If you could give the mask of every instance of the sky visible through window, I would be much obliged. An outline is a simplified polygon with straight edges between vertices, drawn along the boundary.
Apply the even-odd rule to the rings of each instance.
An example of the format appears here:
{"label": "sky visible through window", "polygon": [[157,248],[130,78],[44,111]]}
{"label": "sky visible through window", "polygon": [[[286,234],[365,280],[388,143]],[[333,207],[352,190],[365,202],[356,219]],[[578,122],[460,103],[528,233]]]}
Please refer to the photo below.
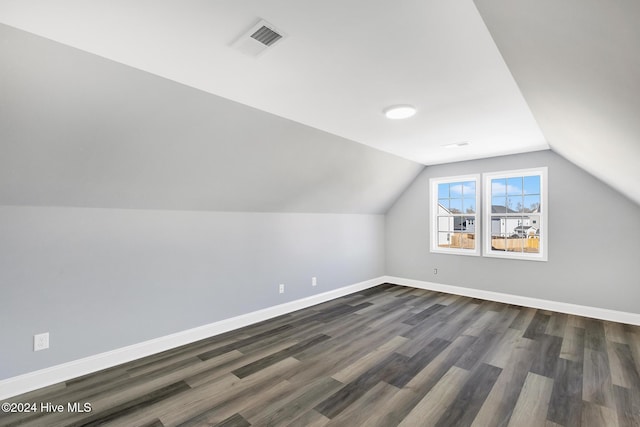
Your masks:
{"label": "sky visible through window", "polygon": [[476,243],[476,221],[478,197],[477,178],[467,180],[461,177],[450,181],[443,179],[437,183],[438,206],[433,208],[437,215],[434,219],[434,232],[432,244],[433,249],[443,248],[447,251],[453,250],[457,253],[477,255],[479,247]]}
{"label": "sky visible through window", "polygon": [[[485,173],[481,187],[478,178],[467,176],[444,178],[431,178],[432,197],[437,196],[437,201],[432,199],[431,211],[433,215],[431,245],[432,251],[478,255],[477,235],[481,227],[484,231],[485,253],[489,256],[527,258],[546,261],[546,206],[541,205],[546,203],[546,168]],[[483,218],[479,218],[480,196],[482,194]]]}
{"label": "sky visible through window", "polygon": [[491,179],[491,242],[492,250],[515,252],[539,253],[539,243],[538,239],[540,235],[541,181],[540,175],[520,176]]}
{"label": "sky visible through window", "polygon": [[438,184],[438,202],[442,207],[446,209],[451,213],[456,214],[460,214],[464,213],[468,214],[472,214],[476,213],[476,183],[473,181],[466,181],[464,182],[458,182]]}
{"label": "sky visible through window", "polygon": [[[540,176],[526,176],[495,179],[491,180],[492,209],[494,213],[528,213],[539,212],[540,206]],[[477,208],[475,204],[476,186],[474,181],[463,182],[443,183],[438,185],[438,203],[453,214],[467,214],[476,213]]]}
{"label": "sky visible through window", "polygon": [[497,213],[526,213],[539,212],[540,206],[540,176],[525,176],[521,177],[515,177],[495,179],[491,179],[492,212]]}

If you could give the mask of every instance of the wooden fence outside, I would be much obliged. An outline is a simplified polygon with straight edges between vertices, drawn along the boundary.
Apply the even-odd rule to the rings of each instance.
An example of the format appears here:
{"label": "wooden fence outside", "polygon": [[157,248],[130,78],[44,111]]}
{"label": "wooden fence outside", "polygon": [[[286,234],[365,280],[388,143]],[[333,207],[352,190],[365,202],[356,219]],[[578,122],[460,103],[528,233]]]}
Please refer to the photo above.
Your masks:
{"label": "wooden fence outside", "polygon": [[492,238],[492,248],[496,250],[517,251],[532,252],[536,253],[539,252],[539,248],[540,242],[539,238],[535,237],[529,238]]}
{"label": "wooden fence outside", "polygon": [[454,233],[450,235],[451,242],[450,240],[450,245],[442,245],[445,247],[457,248],[470,249],[475,249],[475,235],[471,233]]}
{"label": "wooden fence outside", "polygon": [[[533,253],[538,253],[539,249],[540,241],[538,237],[520,238],[509,237],[505,238],[500,237],[496,238],[492,238],[492,249],[513,252],[519,252],[521,251]],[[475,235],[471,233],[454,233],[450,235],[450,245],[440,245],[444,247],[470,249],[475,249]]]}

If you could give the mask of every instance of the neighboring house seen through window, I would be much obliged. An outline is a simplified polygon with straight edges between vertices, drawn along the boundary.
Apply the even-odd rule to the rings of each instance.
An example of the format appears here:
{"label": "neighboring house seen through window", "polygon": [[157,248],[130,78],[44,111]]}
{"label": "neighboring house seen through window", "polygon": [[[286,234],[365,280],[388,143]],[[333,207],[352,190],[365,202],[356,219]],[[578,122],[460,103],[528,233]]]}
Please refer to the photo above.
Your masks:
{"label": "neighboring house seen through window", "polygon": [[[430,179],[430,252],[470,255],[479,255],[482,251],[483,256],[543,261],[547,260],[548,209],[547,200],[547,167],[540,168],[484,173],[481,185],[480,175],[470,175]],[[482,217],[480,213],[480,193],[482,193]]]}
{"label": "neighboring house seen through window", "polygon": [[478,239],[480,224],[478,220],[479,192],[479,175],[453,177],[433,179],[430,180],[431,202],[431,252],[453,253],[468,255],[480,255],[480,247]]}
{"label": "neighboring house seen through window", "polygon": [[538,260],[547,261],[547,199],[546,195],[547,185],[547,168],[532,169],[490,173],[483,174],[484,256]]}

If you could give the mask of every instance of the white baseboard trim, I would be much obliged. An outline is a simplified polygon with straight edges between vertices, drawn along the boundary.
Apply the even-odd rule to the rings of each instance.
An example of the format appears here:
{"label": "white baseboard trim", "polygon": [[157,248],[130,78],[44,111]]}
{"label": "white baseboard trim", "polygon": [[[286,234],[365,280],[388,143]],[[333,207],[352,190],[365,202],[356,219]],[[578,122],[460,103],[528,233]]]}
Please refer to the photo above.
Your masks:
{"label": "white baseboard trim", "polygon": [[161,337],[91,356],[32,372],[13,377],[0,381],[0,400],[5,399],[34,390],[121,364],[233,330],[318,304],[385,283],[385,277],[376,278],[264,309]]}
{"label": "white baseboard trim", "polygon": [[411,279],[402,278],[390,276],[385,276],[384,281],[389,283],[422,289],[476,298],[498,302],[517,305],[539,309],[550,310],[563,313],[635,325],[640,325],[640,314],[613,310],[595,307],[579,305],[535,298],[463,287],[442,284]]}
{"label": "white baseboard trim", "polygon": [[482,290],[390,276],[382,276],[376,278],[308,297],[172,334],[51,367],[10,378],[0,381],[0,401],[5,399],[34,390],[154,354],[289,313],[385,283],[390,283],[410,287],[535,308],[636,325],[640,325],[640,314],[612,310]]}

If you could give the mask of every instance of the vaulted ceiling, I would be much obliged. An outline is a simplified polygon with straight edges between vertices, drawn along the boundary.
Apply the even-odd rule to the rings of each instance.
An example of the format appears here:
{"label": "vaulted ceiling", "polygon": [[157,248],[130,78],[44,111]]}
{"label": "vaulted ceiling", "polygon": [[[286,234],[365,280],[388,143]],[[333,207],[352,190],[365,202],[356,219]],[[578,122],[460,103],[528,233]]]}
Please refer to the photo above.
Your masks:
{"label": "vaulted ceiling", "polygon": [[372,148],[109,60],[0,24],[0,155],[0,204],[15,205],[140,209],[269,212],[384,213],[424,166]]}
{"label": "vaulted ceiling", "polygon": [[571,0],[474,0],[481,15],[552,149],[610,185],[640,204],[640,83],[640,2],[636,0],[593,1]]}
{"label": "vaulted ceiling", "polygon": [[[41,122],[44,134],[60,133],[57,143],[73,154],[75,169],[68,174],[59,198],[65,204],[91,205],[92,191],[97,204],[137,207],[224,209],[383,212],[421,166],[426,165],[551,148],[640,203],[640,174],[636,165],[640,157],[639,49],[638,6],[632,1],[617,0],[614,6],[577,2],[483,0],[455,2],[421,1],[386,2],[358,0],[321,2],[272,0],[160,1],[0,0],[0,23],[66,45],[37,40],[4,26],[15,44],[2,50],[4,64],[20,64],[5,72],[5,110],[20,116],[16,104],[26,103],[25,96],[35,81],[41,86],[31,105],[46,105],[39,100],[56,98],[49,107],[62,109]],[[265,19],[287,36],[259,57],[247,56],[233,47],[233,42],[260,19]],[[272,194],[272,199],[255,204],[254,190],[232,196],[223,190],[183,190],[220,180],[220,170],[229,170],[229,183],[262,184],[260,194]],[[11,132],[13,156],[26,158],[39,147],[17,148],[20,139],[48,139],[25,126]],[[418,114],[404,121],[388,121],[381,112],[389,105],[409,103],[417,107]],[[328,180],[327,173],[337,181],[314,196],[304,196],[313,185]],[[84,125],[65,136],[65,119],[83,116]],[[237,150],[211,143],[215,135],[244,149]],[[42,167],[59,180],[60,172],[42,157]],[[100,162],[114,163],[104,175],[94,175]],[[165,139],[173,133],[185,143],[182,150]],[[163,175],[166,181],[164,194],[154,186]],[[205,158],[220,160],[207,171]],[[460,141],[469,144],[455,149],[444,147]],[[246,141],[258,138],[269,142],[260,146]],[[364,199],[349,205],[355,191]],[[86,142],[70,149],[70,139]],[[7,199],[27,203],[15,194]],[[97,149],[86,141],[102,141]],[[60,153],[58,168],[66,167]],[[176,131],[189,126],[186,136]],[[302,181],[291,183],[292,173]],[[11,117],[14,128],[21,118]],[[110,140],[117,150],[105,148]],[[86,126],[89,115],[95,126]],[[344,155],[338,147],[349,147]]]}

